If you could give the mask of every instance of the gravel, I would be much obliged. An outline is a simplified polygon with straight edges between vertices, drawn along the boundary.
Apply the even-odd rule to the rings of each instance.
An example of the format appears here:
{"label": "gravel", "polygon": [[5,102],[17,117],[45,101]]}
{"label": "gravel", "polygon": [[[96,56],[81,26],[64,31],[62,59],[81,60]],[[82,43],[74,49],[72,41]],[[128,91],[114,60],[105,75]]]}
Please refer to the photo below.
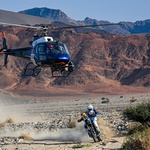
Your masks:
{"label": "gravel", "polygon": [[[136,97],[137,101],[131,104],[131,99],[133,99],[133,95],[113,96],[107,96],[107,99],[109,99],[109,103],[105,104],[106,103],[102,103],[102,97],[97,97],[85,98],[83,97],[79,98],[71,97],[73,98],[66,97],[70,100],[58,100],[48,101],[43,103],[38,101],[41,98],[37,98],[37,101],[32,99],[26,98],[22,98],[18,96],[13,96],[1,91],[0,94],[0,113],[1,117],[0,124],[0,144],[18,143],[22,138],[23,140],[22,134],[27,135],[34,139],[35,135],[39,134],[46,133],[45,135],[51,134],[52,133],[65,131],[66,132],[71,129],[70,124],[71,121],[74,121],[80,118],[80,113],[85,110],[88,103],[92,103],[100,112],[101,117],[108,123],[110,124],[112,129],[115,130],[118,135],[126,134],[128,125],[129,122],[122,117],[120,112],[126,107],[130,105],[134,105],[141,102],[145,100],[149,100],[150,94],[140,95],[134,95],[134,99]],[[5,121],[10,117],[14,122],[9,123]],[[62,99],[66,99],[63,96]],[[76,140],[75,136],[73,139]],[[78,129],[74,128],[76,129],[76,133]],[[79,130],[83,130],[83,128]],[[43,139],[47,137],[43,137]]]}

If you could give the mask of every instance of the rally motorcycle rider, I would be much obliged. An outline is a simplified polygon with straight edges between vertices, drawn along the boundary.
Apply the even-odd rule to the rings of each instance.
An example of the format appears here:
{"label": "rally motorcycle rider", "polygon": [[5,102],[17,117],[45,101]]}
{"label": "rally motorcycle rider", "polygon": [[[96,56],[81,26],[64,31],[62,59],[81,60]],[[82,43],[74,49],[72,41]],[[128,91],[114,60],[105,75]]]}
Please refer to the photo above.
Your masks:
{"label": "rally motorcycle rider", "polygon": [[[90,104],[87,106],[87,110],[85,112],[90,119],[94,126],[96,131],[96,134],[99,135],[100,134],[100,130],[98,125],[97,122],[97,117],[99,116],[99,112],[94,108],[92,104]],[[81,119],[78,120],[78,122],[84,121],[83,120],[82,116]],[[85,129],[87,129],[86,124],[84,125]]]}

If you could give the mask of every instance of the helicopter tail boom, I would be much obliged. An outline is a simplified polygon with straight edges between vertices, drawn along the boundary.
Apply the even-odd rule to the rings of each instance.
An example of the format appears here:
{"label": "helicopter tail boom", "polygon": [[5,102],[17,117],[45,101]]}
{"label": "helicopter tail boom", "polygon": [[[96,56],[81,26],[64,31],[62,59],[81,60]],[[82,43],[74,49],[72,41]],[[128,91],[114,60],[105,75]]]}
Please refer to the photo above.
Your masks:
{"label": "helicopter tail boom", "polygon": [[6,37],[5,32],[2,32],[2,43],[3,41],[2,45],[3,43],[3,48],[1,49],[7,49]]}
{"label": "helicopter tail boom", "polygon": [[0,54],[4,54],[4,66],[6,66],[8,61],[8,54],[6,53],[7,49],[7,45],[5,32],[2,32],[2,44],[3,48],[2,46]]}

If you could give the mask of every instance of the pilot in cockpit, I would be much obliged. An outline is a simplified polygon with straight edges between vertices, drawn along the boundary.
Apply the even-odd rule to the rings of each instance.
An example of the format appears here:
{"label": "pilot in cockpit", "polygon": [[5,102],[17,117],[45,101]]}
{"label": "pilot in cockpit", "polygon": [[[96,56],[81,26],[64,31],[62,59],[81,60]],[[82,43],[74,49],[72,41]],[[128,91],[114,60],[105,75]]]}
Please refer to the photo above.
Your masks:
{"label": "pilot in cockpit", "polygon": [[54,48],[53,44],[50,44],[49,47],[49,53],[54,53]]}

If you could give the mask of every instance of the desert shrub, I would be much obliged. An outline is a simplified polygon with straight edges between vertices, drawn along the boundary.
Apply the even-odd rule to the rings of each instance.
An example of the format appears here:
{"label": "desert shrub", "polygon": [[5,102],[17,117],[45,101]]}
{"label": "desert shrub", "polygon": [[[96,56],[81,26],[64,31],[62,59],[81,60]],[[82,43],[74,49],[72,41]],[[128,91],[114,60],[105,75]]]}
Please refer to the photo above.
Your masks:
{"label": "desert shrub", "polygon": [[105,100],[105,97],[102,97],[101,100]]}
{"label": "desert shrub", "polygon": [[146,102],[144,102],[135,106],[131,106],[123,110],[123,115],[124,117],[130,119],[128,120],[132,120],[138,122],[139,122],[143,125],[149,127],[150,127],[150,101]]}
{"label": "desert shrub", "polygon": [[74,119],[72,120],[68,123],[68,127],[71,128],[75,128],[77,125],[77,121]]}
{"label": "desert shrub", "polygon": [[150,148],[150,128],[147,129],[142,132],[137,132],[132,135],[127,137],[126,142],[122,145],[122,149],[125,150],[149,150]]}
{"label": "desert shrub", "polygon": [[0,127],[3,127],[9,124],[14,123],[14,120],[12,118],[8,118],[7,120],[2,123],[0,123]]}
{"label": "desert shrub", "polygon": [[133,123],[129,125],[128,128],[128,134],[130,135],[134,134],[138,132],[142,132],[147,129],[146,127],[139,123]]}
{"label": "desert shrub", "polygon": [[144,102],[135,106],[131,106],[127,108],[123,111],[123,116],[130,120],[137,122],[138,123],[130,124],[132,125],[128,127],[128,132],[130,136],[127,137],[126,142],[122,145],[122,149],[125,150],[149,150],[150,148],[150,114],[150,101],[146,102]]}
{"label": "desert shrub", "polygon": [[79,148],[83,148],[84,146],[80,144],[76,144],[78,145],[75,145],[71,148],[75,149]]}
{"label": "desert shrub", "polygon": [[92,146],[92,144],[78,144],[76,145],[75,145],[71,148],[76,149],[86,147],[87,147],[87,148]]}
{"label": "desert shrub", "polygon": [[29,141],[33,140],[33,138],[27,134],[22,134],[19,138],[26,140],[31,140]]}
{"label": "desert shrub", "polygon": [[110,100],[108,98],[104,98],[106,99],[103,99],[101,103],[106,103],[106,104],[110,103]]}

